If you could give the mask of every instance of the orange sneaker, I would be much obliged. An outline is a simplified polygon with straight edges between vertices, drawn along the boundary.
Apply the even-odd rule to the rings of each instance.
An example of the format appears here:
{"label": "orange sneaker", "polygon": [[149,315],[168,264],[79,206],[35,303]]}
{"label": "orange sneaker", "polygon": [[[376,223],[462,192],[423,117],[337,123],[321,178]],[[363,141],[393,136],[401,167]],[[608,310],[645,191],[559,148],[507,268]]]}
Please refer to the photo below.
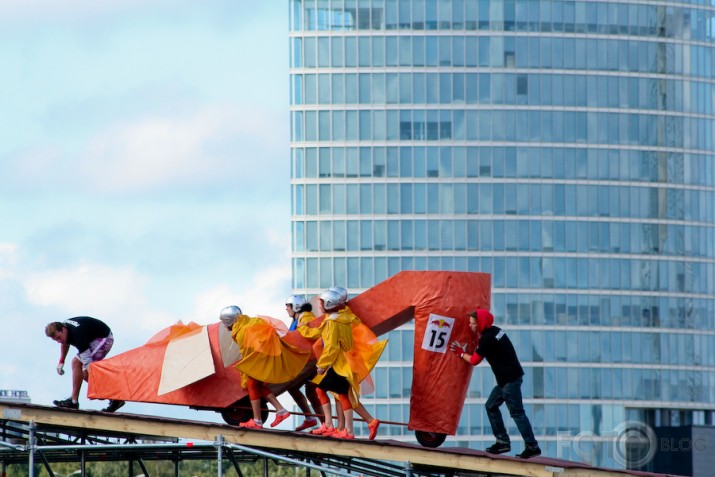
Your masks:
{"label": "orange sneaker", "polygon": [[289,417],[290,417],[291,414],[287,410],[282,413],[277,413],[275,418],[272,423],[271,421],[270,427],[275,427]]}
{"label": "orange sneaker", "polygon": [[370,431],[369,436],[369,440],[374,440],[377,434],[378,428],[380,425],[380,421],[377,419],[373,419],[368,425],[368,427]]}
{"label": "orange sneaker", "polygon": [[263,423],[259,424],[254,421],[254,419],[250,419],[250,420],[239,424],[239,427],[255,429],[263,429]]}
{"label": "orange sneaker", "polygon": [[311,434],[316,435],[324,435],[328,436],[331,435],[336,432],[334,428],[328,428],[323,422],[320,427],[311,431]]}
{"label": "orange sneaker", "polygon": [[301,431],[308,428],[316,426],[318,424],[318,420],[314,418],[306,418],[303,423],[296,427],[295,431]]}
{"label": "orange sneaker", "polygon": [[354,434],[349,433],[346,429],[343,429],[335,432],[329,436],[332,437],[342,439],[346,439],[350,440],[355,439],[355,438]]}

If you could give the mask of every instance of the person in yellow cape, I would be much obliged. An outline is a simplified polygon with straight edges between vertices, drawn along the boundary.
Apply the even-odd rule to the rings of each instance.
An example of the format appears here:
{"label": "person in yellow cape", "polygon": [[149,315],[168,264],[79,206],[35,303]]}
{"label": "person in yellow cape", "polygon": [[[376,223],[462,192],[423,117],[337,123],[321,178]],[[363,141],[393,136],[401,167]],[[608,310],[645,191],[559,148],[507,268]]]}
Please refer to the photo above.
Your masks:
{"label": "person in yellow cape", "polygon": [[[304,422],[296,427],[294,431],[301,431],[315,426],[323,421],[322,407],[317,394],[317,385],[310,380],[316,375],[314,369],[304,379],[298,382],[292,387],[287,390],[305,417]],[[286,312],[292,321],[288,331],[298,331],[304,338],[314,341],[319,337],[303,330],[310,330],[309,324],[317,318],[312,312],[312,306],[303,295],[291,295],[285,300]],[[300,389],[305,386],[305,395]]]}
{"label": "person in yellow cape", "polygon": [[[343,313],[347,313],[352,314],[354,318],[353,325],[353,342],[360,351],[366,361],[370,361],[371,346],[378,341],[376,335],[355,316],[348,304],[348,291],[344,287],[332,286],[328,290],[339,294],[339,309],[343,309]],[[337,421],[334,434],[346,434],[344,415],[339,399],[335,399],[335,408],[337,417]],[[372,418],[368,412],[360,402],[350,394],[351,402],[355,410],[366,422],[370,422]],[[369,394],[374,392],[374,384],[371,377],[368,372],[360,383],[360,388],[361,394]],[[310,330],[305,327],[301,329],[301,334],[309,339],[320,338],[320,330]],[[313,348],[313,352],[317,358],[322,354],[323,348],[323,339],[317,339],[314,344]],[[376,435],[377,426],[370,430],[372,435]],[[377,358],[373,361],[377,362]]]}
{"label": "person in yellow cape", "polygon": [[[384,349],[386,342],[361,343],[353,339],[354,335],[353,328],[361,324],[357,318],[346,306],[339,293],[333,290],[329,290],[320,295],[320,302],[327,315],[318,330],[323,341],[323,350],[316,364],[317,374],[313,381],[318,385],[318,393],[326,419],[322,426],[311,433],[349,439],[354,439],[353,408],[368,424],[371,440],[375,438],[380,421],[373,418],[359,401],[360,382],[368,376]],[[332,410],[327,392],[334,392],[343,410],[345,427],[342,432],[336,433],[332,423]]]}
{"label": "person in yellow cape", "polygon": [[310,357],[310,351],[299,349],[282,341],[272,323],[259,317],[251,317],[244,315],[238,306],[228,306],[221,311],[220,320],[231,332],[233,340],[238,344],[242,359],[234,366],[241,372],[241,386],[248,391],[254,418],[239,425],[243,427],[259,429],[264,427],[261,417],[261,400],[262,396],[276,408],[276,416],[270,427],[274,427],[289,417],[290,413],[285,409],[265,383],[282,383],[291,380],[304,368]]}

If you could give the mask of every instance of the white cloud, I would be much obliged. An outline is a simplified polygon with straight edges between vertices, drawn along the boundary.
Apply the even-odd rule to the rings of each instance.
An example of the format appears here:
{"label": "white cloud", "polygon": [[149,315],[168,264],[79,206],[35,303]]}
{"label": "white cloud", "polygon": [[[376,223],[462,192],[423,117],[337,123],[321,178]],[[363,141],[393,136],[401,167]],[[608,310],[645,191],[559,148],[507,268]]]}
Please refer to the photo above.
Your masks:
{"label": "white cloud", "polygon": [[132,269],[126,267],[117,269],[95,264],[84,264],[75,268],[49,271],[28,276],[25,281],[28,298],[34,304],[44,306],[57,306],[69,312],[80,309],[100,315],[110,314],[134,301],[140,293],[142,280]]}
{"label": "white cloud", "polygon": [[290,293],[291,281],[291,273],[290,262],[286,260],[286,266],[270,268],[256,273],[252,276],[245,274],[251,281],[242,285],[234,284],[223,284],[199,294],[196,296],[194,315],[205,319],[201,324],[217,322],[221,309],[227,306],[236,305],[240,307],[244,313],[250,316],[265,315],[287,321],[284,303],[286,296]]}
{"label": "white cloud", "polygon": [[99,264],[82,264],[76,267],[28,274],[21,279],[30,305],[47,310],[52,310],[53,317],[48,317],[46,321],[56,320],[61,321],[70,317],[84,315],[96,317],[106,322],[112,329],[116,337],[125,338],[122,348],[126,349],[131,344],[143,343],[156,331],[175,321],[176,317],[165,311],[153,309],[149,303],[143,288],[147,280],[138,274],[130,267],[114,268]]}
{"label": "white cloud", "polygon": [[124,189],[141,189],[177,181],[181,182],[192,181],[211,174],[211,167],[214,159],[210,157],[201,158],[201,144],[219,134],[221,125],[206,117],[189,120],[179,120],[164,118],[152,118],[124,125],[104,132],[90,143],[84,156],[80,160],[79,171],[90,184],[100,190],[116,191]]}
{"label": "white cloud", "polygon": [[280,121],[274,112],[256,110],[251,107],[232,104],[222,106],[210,105],[189,115],[173,116],[150,116],[111,125],[94,136],[78,155],[48,146],[28,150],[7,162],[4,168],[6,178],[15,178],[7,187],[14,188],[23,187],[37,190],[38,184],[44,184],[48,190],[63,189],[102,195],[170,190],[174,192],[194,187],[204,187],[230,184],[247,189],[260,187],[265,190],[274,179],[276,187],[287,182],[288,174],[285,158],[288,142],[276,141],[277,132],[276,126]]}
{"label": "white cloud", "polygon": [[[258,158],[250,156],[250,143],[263,143],[268,148],[276,142],[265,132],[273,130],[267,117],[254,111],[240,111],[231,107],[215,107],[208,107],[192,116],[183,118],[171,117],[148,118],[132,123],[119,125],[105,131],[92,141],[78,165],[88,183],[98,190],[117,191],[127,189],[141,189],[172,184],[204,182],[224,178],[227,172],[241,171],[250,174],[262,163]],[[230,156],[225,145],[233,144],[238,138],[250,142],[239,150],[231,151]]]}

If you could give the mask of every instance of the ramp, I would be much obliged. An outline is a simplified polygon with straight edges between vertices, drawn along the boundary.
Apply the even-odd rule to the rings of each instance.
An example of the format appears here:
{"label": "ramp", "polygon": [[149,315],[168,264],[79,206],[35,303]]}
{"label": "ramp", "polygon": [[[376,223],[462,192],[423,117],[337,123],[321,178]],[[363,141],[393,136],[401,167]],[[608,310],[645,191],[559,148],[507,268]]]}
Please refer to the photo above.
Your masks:
{"label": "ramp", "polygon": [[[97,411],[79,411],[26,404],[0,404],[2,438],[0,442],[0,462],[6,465],[26,463],[36,459],[48,466],[54,462],[85,462],[136,459],[214,459],[226,456],[235,461],[237,455],[248,452],[257,455],[267,455],[334,475],[393,476],[405,475],[424,476],[463,475],[545,477],[675,477],[661,474],[595,468],[577,463],[542,457],[525,461],[511,457],[491,456],[482,451],[460,448],[431,449],[392,441],[340,440],[287,431],[241,429],[227,425],[125,413],[110,414]],[[30,437],[37,439],[38,445],[29,447]],[[110,438],[121,442],[110,442]]]}

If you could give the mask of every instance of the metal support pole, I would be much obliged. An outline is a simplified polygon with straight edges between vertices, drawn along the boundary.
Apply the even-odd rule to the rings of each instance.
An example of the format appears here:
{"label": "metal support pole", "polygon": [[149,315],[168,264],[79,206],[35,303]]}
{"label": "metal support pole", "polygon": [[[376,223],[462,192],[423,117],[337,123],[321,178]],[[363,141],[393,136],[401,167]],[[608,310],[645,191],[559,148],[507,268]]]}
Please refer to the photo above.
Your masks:
{"label": "metal support pole", "polygon": [[262,456],[267,458],[276,459],[302,467],[311,467],[321,472],[336,476],[345,477],[354,477],[354,474],[350,472],[346,472],[336,469],[331,469],[318,465],[312,464],[307,461],[303,461],[263,451],[259,449],[249,447],[238,444],[228,443],[230,444],[225,445],[231,449],[235,449],[254,455]]}
{"label": "metal support pole", "polygon": [[217,448],[217,467],[218,465],[217,474],[218,477],[222,477],[223,475],[222,467],[223,453],[224,438],[222,434],[218,434],[216,438],[215,444]]}
{"label": "metal support pole", "polygon": [[29,462],[28,477],[34,477],[34,463],[35,441],[35,432],[36,428],[35,424],[34,419],[30,421],[29,430],[29,434],[28,443],[29,449],[28,458]]}
{"label": "metal support pole", "polygon": [[[50,464],[46,457],[44,453],[40,452],[39,455],[50,477],[55,477],[55,475],[50,466]],[[2,476],[5,477],[7,476]]]}
{"label": "metal support pole", "polygon": [[238,477],[244,477],[239,465],[235,458],[233,451],[229,451],[227,455],[229,459],[233,465]]}
{"label": "metal support pole", "polygon": [[140,458],[138,461],[138,462],[140,466],[145,477],[150,477],[150,475],[144,463]]}
{"label": "metal support pole", "polygon": [[408,477],[412,477],[412,470],[411,472],[412,467],[410,462],[408,461],[406,462],[405,463],[405,476]]}

